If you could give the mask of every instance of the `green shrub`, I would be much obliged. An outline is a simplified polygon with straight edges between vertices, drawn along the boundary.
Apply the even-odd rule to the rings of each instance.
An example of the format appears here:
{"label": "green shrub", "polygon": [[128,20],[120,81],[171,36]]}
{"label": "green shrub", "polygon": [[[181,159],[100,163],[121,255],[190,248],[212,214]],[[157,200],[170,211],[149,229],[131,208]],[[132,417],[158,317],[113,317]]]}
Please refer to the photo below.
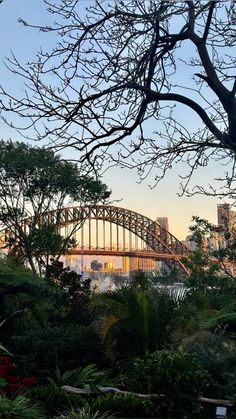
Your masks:
{"label": "green shrub", "polygon": [[98,396],[96,399],[92,399],[90,403],[92,411],[98,411],[102,413],[109,412],[117,417],[128,418],[148,418],[155,417],[152,400],[148,399],[141,399],[129,394],[122,395],[118,394],[108,394],[103,396]]}
{"label": "green shrub", "polygon": [[211,377],[207,391],[203,393],[206,397],[224,399],[230,399],[235,400],[236,396],[236,343],[232,340],[228,339],[227,335],[212,333],[208,331],[201,331],[186,339],[183,343],[182,348],[187,352],[195,353],[204,367],[209,373]]}
{"label": "green shrub", "polygon": [[53,415],[67,411],[69,409],[82,407],[84,404],[84,402],[79,395],[68,393],[64,390],[54,385],[40,385],[28,390],[25,394],[32,402],[39,403],[43,406],[45,410],[49,415]]}
{"label": "green shrub", "polygon": [[104,368],[105,361],[102,351],[102,346],[100,340],[95,331],[93,326],[69,325],[57,326],[49,324],[40,330],[33,330],[25,333],[14,335],[9,337],[9,341],[5,343],[10,351],[14,352],[16,364],[20,367],[19,372],[23,375],[36,375],[40,380],[49,374],[50,371],[58,366],[62,372],[76,368],[79,366],[85,366],[94,363],[99,367]]}
{"label": "green shrub", "polygon": [[58,367],[53,372],[52,370],[51,376],[47,377],[48,381],[52,384],[60,386],[67,385],[80,388],[85,388],[89,389],[97,388],[97,386],[111,386],[115,383],[111,381],[110,374],[109,370],[101,370],[100,372],[95,364],[90,364],[85,367],[81,367],[71,370],[65,371],[63,375]]}
{"label": "green shrub", "polygon": [[0,343],[0,354],[3,355],[11,355],[9,356],[13,355],[7,350],[7,348]]}
{"label": "green shrub", "polygon": [[206,388],[208,376],[201,363],[194,354],[186,353],[174,353],[167,351],[155,352],[149,355],[144,360],[136,359],[131,369],[124,379],[124,385],[129,386],[134,391],[146,393],[154,393],[165,396],[160,398],[160,414],[164,416],[180,417],[192,415],[198,411],[199,405],[198,400],[204,388]]}
{"label": "green shrub", "polygon": [[67,415],[63,415],[57,418],[58,419],[114,419],[114,417],[106,413],[102,414],[99,413],[99,411],[93,412],[90,406],[87,404],[85,407],[79,410],[74,410],[72,409],[65,414]]}
{"label": "green shrub", "polygon": [[39,407],[38,405],[34,405],[26,398],[20,395],[18,396],[13,400],[8,399],[7,397],[3,396],[0,395],[0,418],[5,418],[3,419],[9,418],[13,419],[15,418],[19,419],[23,418],[28,419],[38,419],[46,417],[42,414],[42,410]]}

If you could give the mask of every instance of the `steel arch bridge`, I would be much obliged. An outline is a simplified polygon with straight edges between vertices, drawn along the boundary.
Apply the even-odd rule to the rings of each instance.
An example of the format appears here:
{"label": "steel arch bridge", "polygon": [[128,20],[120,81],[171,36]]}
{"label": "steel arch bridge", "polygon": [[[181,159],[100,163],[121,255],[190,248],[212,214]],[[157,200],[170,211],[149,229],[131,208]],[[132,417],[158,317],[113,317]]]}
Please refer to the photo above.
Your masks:
{"label": "steel arch bridge", "polygon": [[[185,276],[189,273],[181,261],[182,257],[187,257],[190,253],[189,249],[185,246],[172,234],[156,222],[145,216],[133,211],[120,207],[108,205],[89,206],[79,206],[69,207],[49,212],[42,214],[42,223],[48,223],[56,225],[59,232],[63,229],[67,230],[69,226],[73,226],[78,229],[82,229],[85,221],[88,221],[88,242],[86,246],[82,245],[78,248],[68,250],[67,254],[80,254],[82,250],[84,255],[106,255],[125,256],[151,259],[163,261],[170,267],[175,267],[180,274]],[[106,247],[104,239],[104,246],[99,246],[97,238],[94,247],[92,244],[91,222],[93,219],[97,223],[100,219],[103,223],[102,231],[100,231],[100,235],[104,236],[105,227],[104,223],[110,224],[110,243]],[[142,250],[126,248],[123,239],[123,246],[119,244],[124,234],[125,230],[142,240],[146,244],[146,248]],[[98,236],[98,226],[96,223],[95,235]],[[112,229],[111,225],[116,226],[116,234]]]}
{"label": "steel arch bridge", "polygon": [[[88,205],[86,206],[75,206],[63,208],[43,213],[40,218],[40,224],[53,224],[62,235],[68,236],[69,234],[81,231],[83,237],[83,229],[86,222],[88,223],[87,245],[85,246],[82,240],[79,248],[72,248],[67,251],[66,254],[74,255],[83,253],[83,255],[106,255],[134,257],[159,261],[163,261],[169,268],[176,268],[180,276],[187,276],[188,272],[181,260],[185,257],[188,257],[190,253],[189,249],[185,246],[172,234],[156,222],[145,216],[131,210],[111,205],[98,205],[94,206]],[[141,249],[134,249],[130,243],[125,243],[125,231],[140,239],[145,243],[145,248]],[[30,226],[32,220],[31,218],[21,221],[25,232]],[[109,244],[105,246],[105,223],[110,225],[108,233],[109,237]],[[91,222],[95,221],[95,242],[93,244]],[[103,246],[99,245],[98,235],[103,236]],[[4,235],[8,236],[7,229],[1,238],[4,243]],[[99,232],[98,221],[102,222],[102,227]],[[123,241],[123,245],[119,244]]]}

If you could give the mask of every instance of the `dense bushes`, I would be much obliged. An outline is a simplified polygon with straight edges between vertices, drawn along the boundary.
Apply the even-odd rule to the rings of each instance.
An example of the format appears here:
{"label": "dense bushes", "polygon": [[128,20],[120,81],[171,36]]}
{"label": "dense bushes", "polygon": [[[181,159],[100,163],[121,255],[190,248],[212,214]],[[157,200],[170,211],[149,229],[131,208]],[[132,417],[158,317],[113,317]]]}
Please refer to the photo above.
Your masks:
{"label": "dense bushes", "polygon": [[109,412],[121,418],[152,418],[156,416],[154,406],[150,399],[144,399],[138,398],[132,395],[127,394],[123,395],[115,394],[117,395],[109,394],[108,395],[102,396],[96,398],[91,401],[91,407],[93,411],[98,411],[101,413]]}
{"label": "dense bushes", "polygon": [[183,347],[184,350],[190,353],[194,353],[198,358],[205,369],[210,375],[209,387],[205,390],[204,394],[206,397],[230,399],[235,400],[236,396],[236,345],[228,339],[225,335],[213,333],[206,331],[204,332],[200,332],[189,338],[184,342]]}
{"label": "dense bushes", "polygon": [[43,406],[44,410],[47,414],[51,416],[60,414],[67,411],[72,408],[74,409],[78,409],[84,406],[84,402],[79,395],[71,394],[73,393],[68,393],[64,390],[54,385],[40,385],[27,391],[25,395],[30,400],[32,404],[39,404]]}
{"label": "dense bushes", "polygon": [[[19,405],[29,407],[36,402],[36,415],[40,415],[37,405],[41,405],[48,416],[65,415],[70,411],[70,417],[87,418],[89,413],[95,417],[109,413],[128,418],[137,417],[188,417],[199,413],[199,396],[235,399],[235,311],[235,284],[230,282],[219,288],[189,290],[182,299],[178,299],[166,289],[155,286],[152,281],[146,281],[144,274],[140,275],[131,283],[112,292],[98,294],[91,296],[87,285],[82,287],[76,275],[66,275],[60,287],[53,283],[51,287],[42,287],[38,299],[29,287],[25,288],[24,271],[12,281],[14,285],[16,281],[17,298],[8,283],[7,297],[2,286],[2,303],[0,314],[3,318],[10,316],[1,329],[2,333],[2,343],[13,353],[19,376],[36,376],[39,385],[25,393],[28,400],[17,398]],[[100,395],[98,386],[114,385],[126,391],[155,394],[157,397],[141,398],[128,394],[112,394]],[[67,393],[59,387],[65,384],[84,389],[86,394],[82,396]],[[7,416],[13,404],[3,397],[2,404]],[[5,388],[4,371],[0,370],[0,385]],[[11,315],[16,300],[20,315]],[[68,278],[70,282],[69,293],[65,285]],[[61,374],[53,375],[53,371]]]}
{"label": "dense bushes", "polygon": [[100,365],[105,365],[105,358],[103,354],[100,340],[93,326],[69,325],[58,326],[48,325],[43,328],[32,331],[24,335],[14,335],[11,340],[7,341],[8,348],[15,353],[16,364],[21,368],[22,373],[27,374],[31,374],[36,371],[39,378],[43,379],[43,376],[48,375],[49,371],[53,369],[57,366],[63,371],[93,363]]}
{"label": "dense bushes", "polygon": [[20,395],[13,400],[11,400],[4,396],[0,396],[0,418],[7,419],[7,418],[14,419],[40,419],[45,417],[43,412],[41,408],[34,403],[34,405],[28,400],[24,397]]}
{"label": "dense bushes", "polygon": [[161,349],[167,345],[171,340],[171,334],[178,317],[178,307],[175,298],[166,290],[155,287],[147,280],[145,284],[144,278],[140,279],[133,284],[123,286],[112,292],[94,295],[92,299],[92,306],[100,310],[97,320],[97,329],[103,341],[107,353],[112,360],[124,359],[130,357],[145,355],[147,352]]}
{"label": "dense bushes", "polygon": [[161,415],[181,417],[184,415],[191,415],[197,412],[199,407],[198,399],[202,392],[206,388],[208,377],[201,364],[197,359],[195,355],[187,353],[174,353],[167,351],[154,352],[143,359],[136,359],[129,372],[124,378],[125,384],[134,390],[145,393],[152,393],[160,395],[160,409]]}

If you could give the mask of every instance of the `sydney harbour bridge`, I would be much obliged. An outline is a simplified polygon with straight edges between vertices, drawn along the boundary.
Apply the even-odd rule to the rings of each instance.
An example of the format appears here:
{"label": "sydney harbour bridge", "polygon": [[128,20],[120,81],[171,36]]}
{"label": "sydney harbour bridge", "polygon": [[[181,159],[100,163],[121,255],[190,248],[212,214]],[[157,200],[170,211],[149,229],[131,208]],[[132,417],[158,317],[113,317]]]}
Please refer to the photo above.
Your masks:
{"label": "sydney harbour bridge", "polygon": [[[87,205],[63,208],[47,212],[41,215],[40,223],[45,224],[52,224],[56,226],[58,232],[66,237],[71,234],[75,239],[76,246],[67,250],[66,254],[73,255],[99,255],[104,256],[108,255],[159,261],[169,269],[175,268],[181,276],[186,275],[187,271],[182,261],[183,257],[188,257],[189,251],[176,237],[156,222],[145,216],[131,210],[111,205]],[[29,219],[25,220],[26,226],[30,223]]]}
{"label": "sydney harbour bridge", "polygon": [[77,246],[68,250],[67,253],[73,255],[89,255],[100,255],[125,256],[131,258],[153,259],[151,260],[161,261],[170,269],[175,267],[181,274],[186,274],[187,271],[182,262],[182,258],[189,256],[189,250],[172,234],[156,222],[145,216],[131,210],[111,205],[99,205],[95,206],[87,206],[69,207],[43,214],[43,222],[56,224],[61,234],[67,235],[74,231]]}

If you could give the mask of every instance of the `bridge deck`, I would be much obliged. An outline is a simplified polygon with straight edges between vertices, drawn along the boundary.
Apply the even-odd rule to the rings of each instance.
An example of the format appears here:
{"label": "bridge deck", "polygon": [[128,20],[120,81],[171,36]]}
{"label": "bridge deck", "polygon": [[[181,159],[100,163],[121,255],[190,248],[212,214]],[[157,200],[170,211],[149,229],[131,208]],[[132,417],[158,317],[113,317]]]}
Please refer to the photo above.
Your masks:
{"label": "bridge deck", "polygon": [[104,249],[95,249],[83,248],[85,249],[77,248],[73,248],[75,249],[71,249],[66,252],[67,255],[91,255],[108,256],[108,255],[112,256],[123,257],[121,256],[134,257],[157,260],[179,260],[184,257],[183,256],[183,255],[163,253],[159,253],[152,251],[138,250]]}

